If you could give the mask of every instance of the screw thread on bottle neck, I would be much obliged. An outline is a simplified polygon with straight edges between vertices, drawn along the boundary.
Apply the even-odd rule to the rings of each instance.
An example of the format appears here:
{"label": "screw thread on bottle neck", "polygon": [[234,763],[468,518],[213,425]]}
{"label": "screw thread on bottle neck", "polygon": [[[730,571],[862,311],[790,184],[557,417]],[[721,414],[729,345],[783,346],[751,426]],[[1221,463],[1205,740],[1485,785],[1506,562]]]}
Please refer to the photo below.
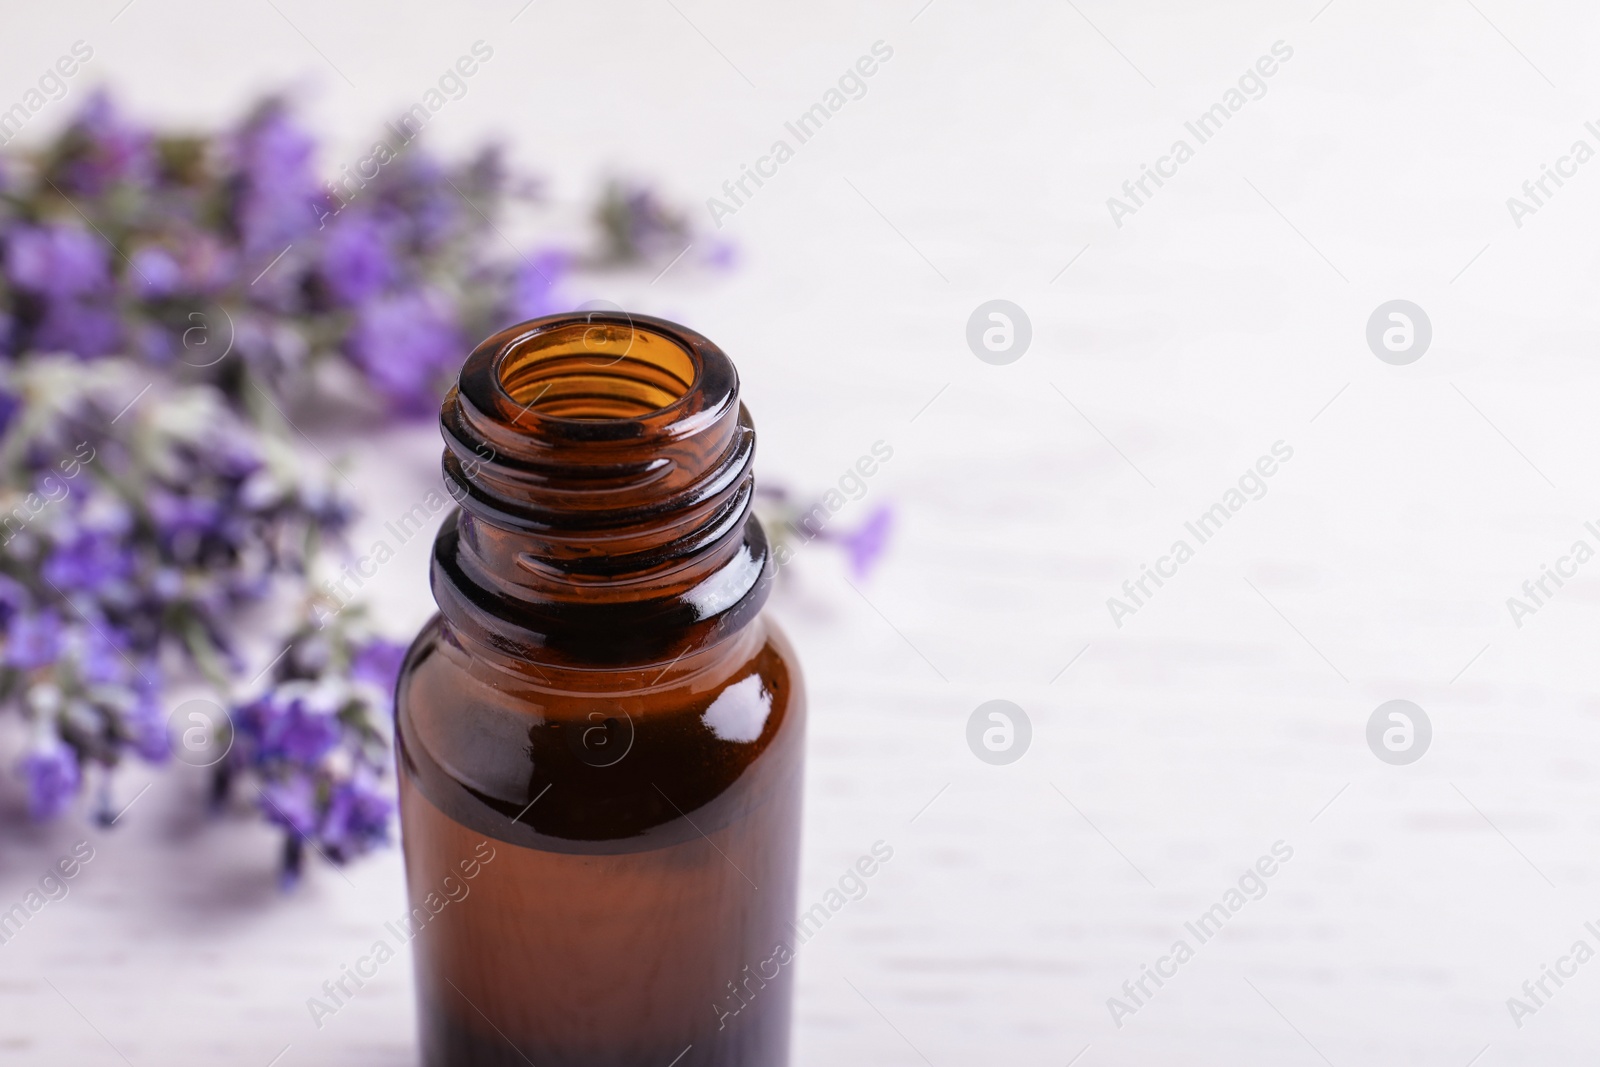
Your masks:
{"label": "screw thread on bottle neck", "polygon": [[505,330],[477,346],[443,406],[444,474],[462,510],[442,528],[435,550],[433,582],[441,610],[456,629],[532,659],[651,662],[635,658],[713,642],[752,617],[764,599],[771,572],[765,537],[751,515],[755,431],[738,397],[738,379],[730,359],[706,338],[663,320],[599,312],[546,317]]}

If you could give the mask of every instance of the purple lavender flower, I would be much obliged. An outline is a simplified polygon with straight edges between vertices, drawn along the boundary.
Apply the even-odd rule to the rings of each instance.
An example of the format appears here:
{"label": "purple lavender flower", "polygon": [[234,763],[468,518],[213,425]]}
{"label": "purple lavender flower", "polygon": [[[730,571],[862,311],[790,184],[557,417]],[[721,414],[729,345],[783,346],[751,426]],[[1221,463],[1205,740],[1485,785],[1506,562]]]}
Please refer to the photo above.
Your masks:
{"label": "purple lavender flower", "polygon": [[320,836],[325,850],[335,859],[344,861],[364,853],[376,845],[388,841],[393,804],[371,776],[363,773],[334,787],[320,829]]}
{"label": "purple lavender flower", "polygon": [[886,550],[894,518],[893,509],[885,503],[874,509],[860,526],[850,533],[837,537],[838,542],[845,550],[852,572],[857,580],[863,580],[868,576]]}
{"label": "purple lavender flower", "polygon": [[22,758],[19,768],[27,783],[30,816],[37,821],[52,819],[63,812],[77,793],[81,779],[77,753],[52,732],[37,742]]}
{"label": "purple lavender flower", "polygon": [[386,694],[387,699],[392,701],[401,666],[407,651],[405,644],[381,638],[370,640],[352,655],[350,673],[352,678],[373,685]]}
{"label": "purple lavender flower", "polygon": [[99,356],[113,350],[119,342],[123,328],[113,308],[98,301],[110,291],[109,249],[100,238],[77,226],[55,224],[44,226],[18,225],[6,233],[6,277],[17,288],[41,298],[43,309],[32,329],[32,346],[45,351],[67,351],[83,357]]}
{"label": "purple lavender flower", "polygon": [[6,631],[5,663],[22,671],[31,671],[54,663],[60,657],[63,640],[63,629],[60,616],[52,607],[31,611],[24,611],[11,616]]}
{"label": "purple lavender flower", "polygon": [[134,325],[132,341],[132,352],[147,362],[157,366],[169,364],[178,353],[180,343],[174,331],[155,323],[142,323]]}
{"label": "purple lavender flower", "polygon": [[[7,575],[0,574],[0,628],[8,632],[12,622],[30,604],[30,597],[27,588],[15,579]],[[3,540],[0,540],[0,548],[4,547]]]}
{"label": "purple lavender flower", "polygon": [[731,242],[722,240],[713,240],[708,243],[707,249],[702,258],[707,264],[716,269],[729,270],[738,264],[738,246]]}
{"label": "purple lavender flower", "polygon": [[109,249],[99,237],[78,226],[61,224],[34,226],[24,224],[12,227],[6,234],[6,277],[19,289],[54,298],[70,297],[104,291],[110,286]]}
{"label": "purple lavender flower", "polygon": [[394,281],[397,272],[388,231],[374,219],[357,216],[347,216],[330,228],[324,244],[321,272],[330,293],[340,305],[355,305],[378,295]]}
{"label": "purple lavender flower", "polygon": [[163,487],[148,494],[147,505],[158,537],[174,557],[186,561],[198,559],[203,539],[221,534],[227,525],[227,500],[220,495],[203,497],[179,493]]}
{"label": "purple lavender flower", "polygon": [[[459,237],[463,213],[469,210],[462,201],[462,194],[452,188],[444,167],[436,160],[422,153],[408,152],[388,168],[381,177],[376,190],[380,208],[387,221],[407,231],[406,245],[415,252],[429,254],[439,251],[452,237]],[[468,181],[469,187],[479,183]]]}
{"label": "purple lavender flower", "polygon": [[[159,688],[153,681],[136,690],[136,699],[126,714],[124,725],[133,742],[135,750],[146,761],[154,763],[164,762],[171,757],[171,742],[168,736],[165,711],[159,701]],[[154,665],[146,665],[143,672],[151,674]]]}
{"label": "purple lavender flower", "polygon": [[568,304],[557,295],[557,286],[571,270],[571,255],[562,249],[548,248],[535,252],[531,258],[524,259],[515,269],[509,296],[508,318],[517,321],[535,318],[565,310]]}
{"label": "purple lavender flower", "polygon": [[48,352],[68,352],[83,358],[94,358],[112,353],[120,347],[123,334],[123,326],[114,308],[78,300],[61,299],[48,302],[44,315],[35,328],[32,341],[37,350]]}
{"label": "purple lavender flower", "polygon": [[95,91],[63,136],[61,160],[56,170],[55,182],[68,194],[94,197],[102,194],[118,182],[151,183],[156,171],[153,140],[149,132],[126,121],[104,91]]}
{"label": "purple lavender flower", "polygon": [[298,700],[293,703],[276,742],[277,753],[284,759],[304,765],[314,764],[338,744],[342,736],[341,726],[332,713],[315,711],[308,707],[308,701]]}
{"label": "purple lavender flower", "polygon": [[146,245],[136,250],[130,258],[132,281],[137,295],[143,299],[155,299],[167,297],[180,289],[184,280],[184,270],[176,257],[167,249],[158,245]]}
{"label": "purple lavender flower", "polygon": [[312,138],[294,122],[282,102],[270,102],[256,113],[237,134],[234,150],[238,193],[234,217],[247,257],[275,256],[293,240],[313,228],[317,220],[313,208],[323,194],[310,167],[315,144]]}
{"label": "purple lavender flower", "polygon": [[[19,413],[23,406],[23,399],[14,392],[4,389],[0,389],[0,437],[3,437],[10,427],[15,416]],[[5,341],[3,323],[0,323],[0,350],[3,350]]]}
{"label": "purple lavender flower", "polygon": [[314,835],[317,824],[316,784],[303,774],[294,774],[288,778],[266,782],[261,788],[261,809],[269,821],[290,831],[294,835],[302,838]]}
{"label": "purple lavender flower", "polygon": [[168,731],[167,710],[162,701],[161,671],[153,660],[147,660],[136,670],[130,661],[113,649],[110,654],[117,657],[118,671],[114,677],[96,679],[87,694],[89,701],[106,720],[112,737],[149,763],[164,763],[172,756],[172,746]]}
{"label": "purple lavender flower", "polygon": [[415,290],[369,302],[358,311],[356,323],[346,342],[346,350],[374,388],[401,410],[414,415],[436,411],[442,392],[440,385],[443,372],[460,361],[465,347],[450,304],[431,290]]}
{"label": "purple lavender flower", "polygon": [[111,583],[126,579],[133,573],[135,565],[132,547],[125,538],[126,527],[114,526],[108,529],[79,528],[69,537],[58,544],[45,561],[42,571],[44,579],[64,590],[97,590]]}
{"label": "purple lavender flower", "polygon": [[238,750],[240,757],[259,766],[279,761],[287,761],[305,767],[311,767],[337,745],[342,736],[341,725],[331,710],[313,709],[309,696],[302,693],[291,695],[281,689],[271,692],[237,710],[233,716],[241,745]]}
{"label": "purple lavender flower", "polygon": [[126,655],[127,639],[110,622],[103,622],[91,627],[74,627],[70,632],[71,643],[76,646],[76,657],[78,668],[87,683],[96,684],[124,682],[131,671]]}

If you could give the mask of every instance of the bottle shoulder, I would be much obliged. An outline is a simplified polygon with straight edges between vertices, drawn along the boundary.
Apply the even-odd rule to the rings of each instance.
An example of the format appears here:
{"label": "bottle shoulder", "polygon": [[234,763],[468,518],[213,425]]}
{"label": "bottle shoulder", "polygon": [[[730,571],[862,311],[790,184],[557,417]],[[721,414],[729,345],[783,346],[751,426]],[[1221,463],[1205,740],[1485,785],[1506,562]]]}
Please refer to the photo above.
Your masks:
{"label": "bottle shoulder", "polygon": [[691,816],[701,827],[736,817],[775,782],[799,772],[805,712],[804,685],[793,648],[773,622],[761,615],[732,639],[676,662],[622,671],[555,672],[530,664],[509,666],[457,639],[446,622],[437,617],[424,627],[407,656],[397,694],[396,738],[403,773],[412,775],[424,792],[458,819],[481,816],[497,828],[570,842],[616,842],[660,836],[655,832]]}

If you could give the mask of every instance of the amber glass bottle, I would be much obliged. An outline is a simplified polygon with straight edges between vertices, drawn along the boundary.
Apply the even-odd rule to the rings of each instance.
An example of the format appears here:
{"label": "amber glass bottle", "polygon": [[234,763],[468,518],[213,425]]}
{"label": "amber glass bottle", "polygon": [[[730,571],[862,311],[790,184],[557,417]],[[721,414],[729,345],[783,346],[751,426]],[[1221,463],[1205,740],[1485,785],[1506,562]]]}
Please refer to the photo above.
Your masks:
{"label": "amber glass bottle", "polygon": [[411,646],[398,690],[396,732],[402,823],[424,1062],[431,1067],[767,1067],[787,1063],[804,721],[802,680],[789,645],[760,612],[773,575],[766,537],[751,513],[754,434],[731,360],[703,336],[663,320],[600,313],[535,319],[491,337],[472,352],[442,410],[445,476],[461,506],[437,535],[431,577],[439,612]]}

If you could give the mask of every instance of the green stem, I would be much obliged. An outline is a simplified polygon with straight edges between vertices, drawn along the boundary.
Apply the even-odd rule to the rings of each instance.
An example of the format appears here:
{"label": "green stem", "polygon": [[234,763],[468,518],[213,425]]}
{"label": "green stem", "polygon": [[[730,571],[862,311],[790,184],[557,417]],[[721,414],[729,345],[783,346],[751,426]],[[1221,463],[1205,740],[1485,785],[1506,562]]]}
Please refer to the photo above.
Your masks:
{"label": "green stem", "polygon": [[186,647],[204,677],[224,696],[230,695],[231,680],[218,652],[196,620],[191,617],[182,623],[181,629]]}

